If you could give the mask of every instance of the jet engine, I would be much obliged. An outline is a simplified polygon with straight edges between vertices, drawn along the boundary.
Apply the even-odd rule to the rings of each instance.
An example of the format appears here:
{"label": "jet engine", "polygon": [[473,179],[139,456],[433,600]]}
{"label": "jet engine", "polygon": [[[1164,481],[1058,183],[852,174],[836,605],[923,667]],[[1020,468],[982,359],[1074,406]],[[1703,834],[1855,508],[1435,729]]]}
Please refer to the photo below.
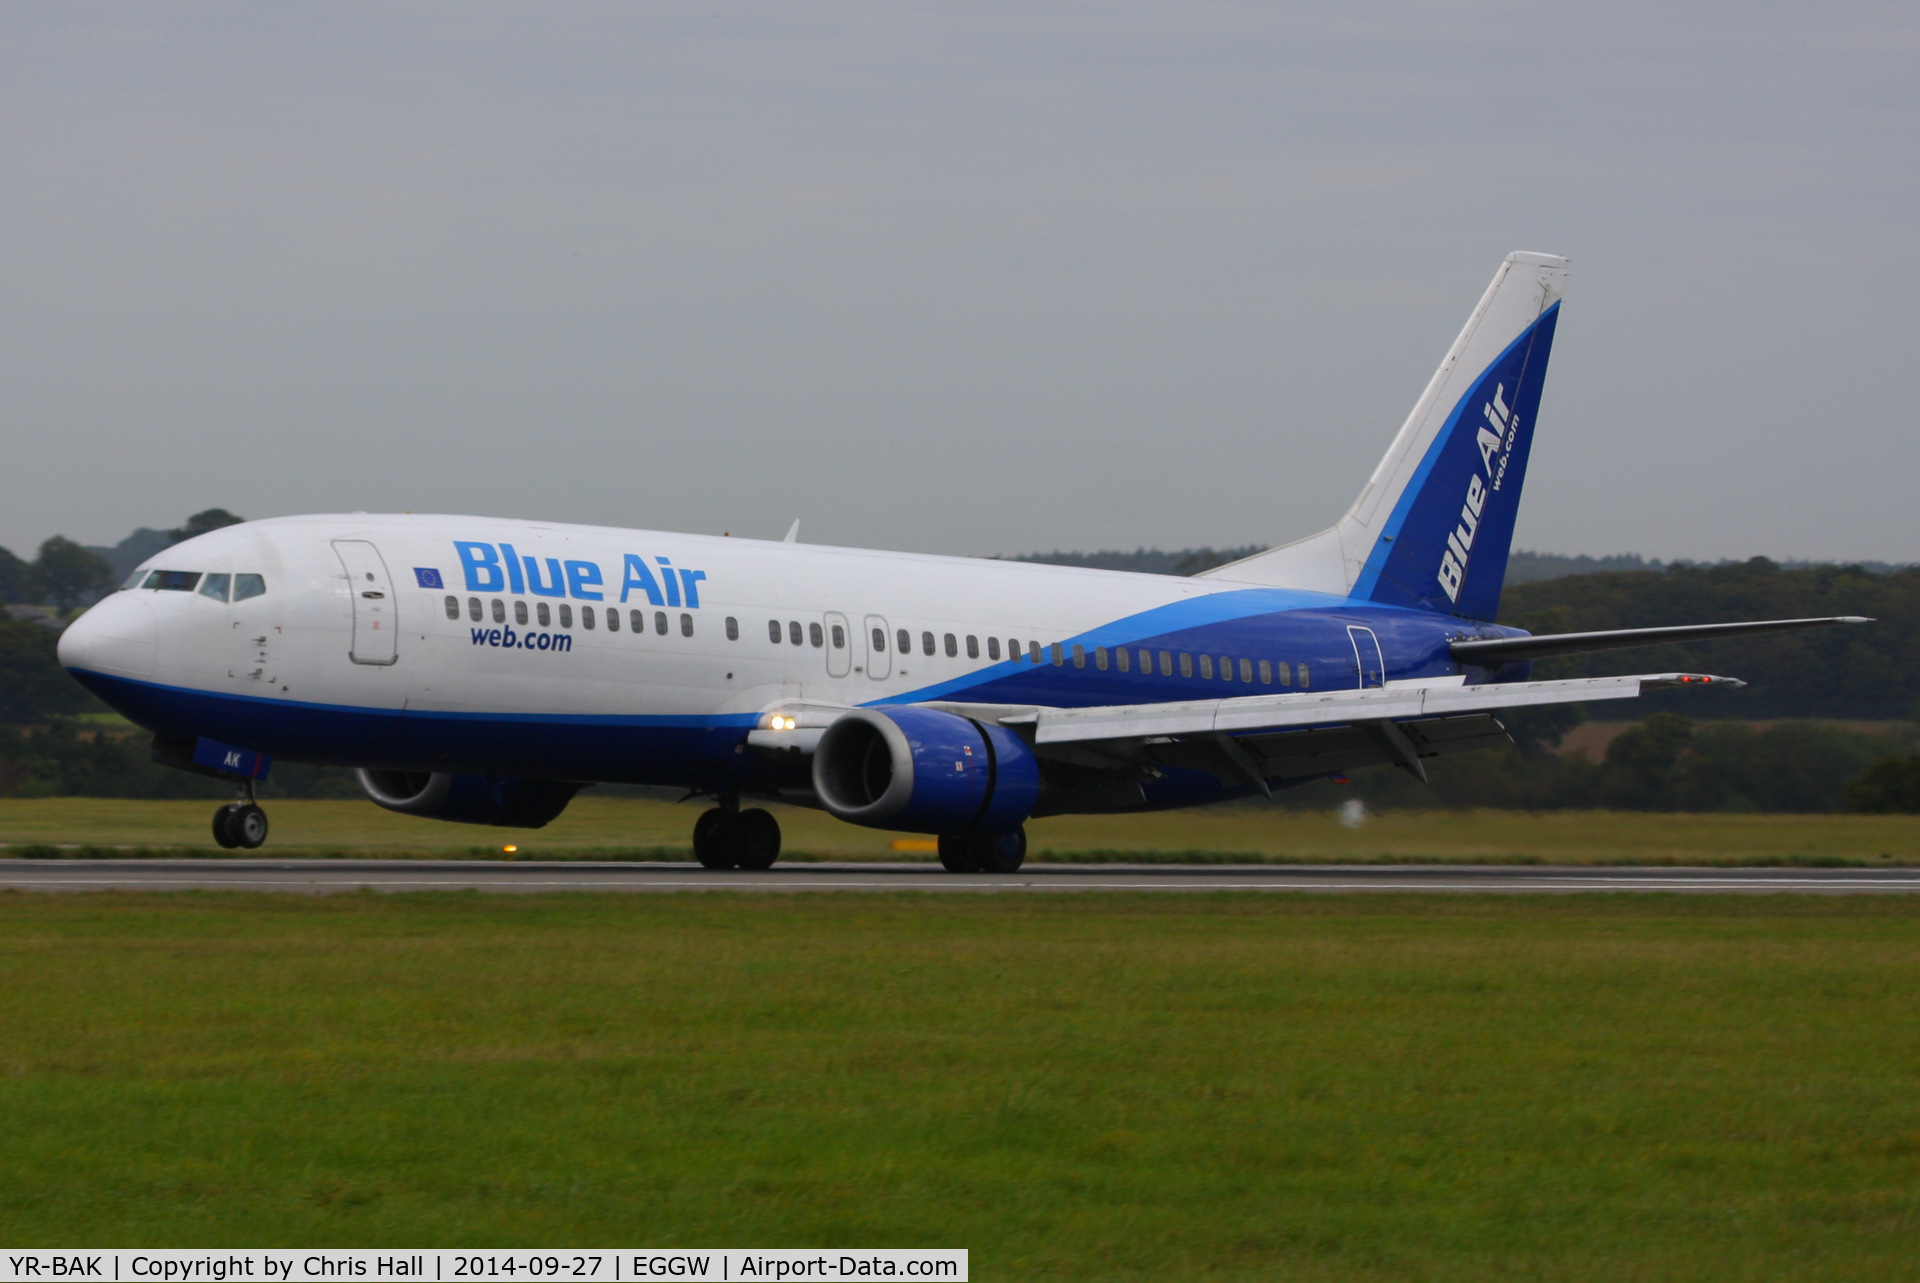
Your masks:
{"label": "jet engine", "polygon": [[541,828],[558,816],[583,785],[564,781],[533,779],[491,779],[477,775],[360,769],[357,774],[360,785],[372,802],[394,812],[446,821],[508,827]]}
{"label": "jet engine", "polygon": [[825,808],[838,819],[875,828],[945,834],[972,832],[995,834],[1014,830],[1033,812],[1042,782],[1038,762],[1030,746],[1010,730],[939,710],[911,707],[853,709],[833,722],[821,736],[814,757],[812,782]]}

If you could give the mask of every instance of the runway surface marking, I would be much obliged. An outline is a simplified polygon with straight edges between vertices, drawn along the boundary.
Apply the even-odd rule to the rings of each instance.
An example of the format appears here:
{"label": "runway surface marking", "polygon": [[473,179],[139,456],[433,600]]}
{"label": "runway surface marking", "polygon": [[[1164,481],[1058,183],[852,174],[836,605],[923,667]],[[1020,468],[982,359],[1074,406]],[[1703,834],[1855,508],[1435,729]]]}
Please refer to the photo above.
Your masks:
{"label": "runway surface marking", "polygon": [[0,888],[51,892],[94,890],[274,890],[311,894],[367,889],[382,891],[474,890],[504,893],[568,890],[655,892],[682,890],[793,891],[813,890],[1054,891],[1556,892],[1631,891],[1706,893],[1920,893],[1920,869],[1692,868],[1601,868],[1570,866],[1033,865],[1011,875],[953,874],[926,864],[807,863],[782,866],[763,872],[714,872],[688,864],[591,862],[522,864],[472,861],[236,860],[0,861]]}

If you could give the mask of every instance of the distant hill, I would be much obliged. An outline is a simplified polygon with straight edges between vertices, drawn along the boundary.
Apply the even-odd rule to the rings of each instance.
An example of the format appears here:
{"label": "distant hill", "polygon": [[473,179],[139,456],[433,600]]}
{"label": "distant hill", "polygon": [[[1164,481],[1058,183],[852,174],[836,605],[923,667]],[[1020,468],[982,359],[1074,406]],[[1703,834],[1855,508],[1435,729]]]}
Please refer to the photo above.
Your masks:
{"label": "distant hill", "polygon": [[125,580],[140,563],[173,544],[175,540],[170,533],[142,526],[114,546],[88,546],[86,550],[104,558],[112,568],[116,585]]}
{"label": "distant hill", "polygon": [[1535,677],[1596,676],[1637,672],[1698,671],[1738,677],[1751,684],[1744,691],[1668,692],[1634,701],[1634,717],[1663,709],[1696,717],[1761,718],[1908,719],[1920,712],[1920,569],[1908,568],[1879,572],[1860,566],[1787,566],[1758,558],[1709,566],[1677,564],[1659,570],[1576,575],[1507,587],[1501,601],[1500,621],[1544,633],[1837,615],[1863,615],[1879,621],[1870,625],[1574,656],[1535,664]]}

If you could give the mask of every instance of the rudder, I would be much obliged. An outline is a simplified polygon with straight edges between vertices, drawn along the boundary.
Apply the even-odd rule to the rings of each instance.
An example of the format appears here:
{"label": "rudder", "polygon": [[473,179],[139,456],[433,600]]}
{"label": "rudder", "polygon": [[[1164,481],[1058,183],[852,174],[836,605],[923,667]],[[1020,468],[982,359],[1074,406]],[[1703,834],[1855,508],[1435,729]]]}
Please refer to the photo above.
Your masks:
{"label": "rudder", "polygon": [[1317,590],[1488,621],[1496,614],[1568,261],[1555,255],[1520,252],[1509,254],[1363,491],[1335,528],[1208,573],[1211,577]]}

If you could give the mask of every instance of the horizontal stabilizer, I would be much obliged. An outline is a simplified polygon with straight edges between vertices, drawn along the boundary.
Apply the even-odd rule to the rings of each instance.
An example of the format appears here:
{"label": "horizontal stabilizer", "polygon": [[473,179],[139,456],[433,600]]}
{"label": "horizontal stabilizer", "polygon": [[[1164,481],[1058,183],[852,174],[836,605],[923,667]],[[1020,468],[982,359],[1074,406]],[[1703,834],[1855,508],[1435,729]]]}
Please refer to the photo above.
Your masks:
{"label": "horizontal stabilizer", "polygon": [[1794,631],[1840,625],[1865,624],[1875,621],[1866,617],[1846,616],[1769,621],[1758,621],[1588,632],[1540,636],[1455,641],[1449,646],[1453,657],[1462,662],[1487,667],[1563,655],[1668,643],[1710,640],[1752,634]]}

